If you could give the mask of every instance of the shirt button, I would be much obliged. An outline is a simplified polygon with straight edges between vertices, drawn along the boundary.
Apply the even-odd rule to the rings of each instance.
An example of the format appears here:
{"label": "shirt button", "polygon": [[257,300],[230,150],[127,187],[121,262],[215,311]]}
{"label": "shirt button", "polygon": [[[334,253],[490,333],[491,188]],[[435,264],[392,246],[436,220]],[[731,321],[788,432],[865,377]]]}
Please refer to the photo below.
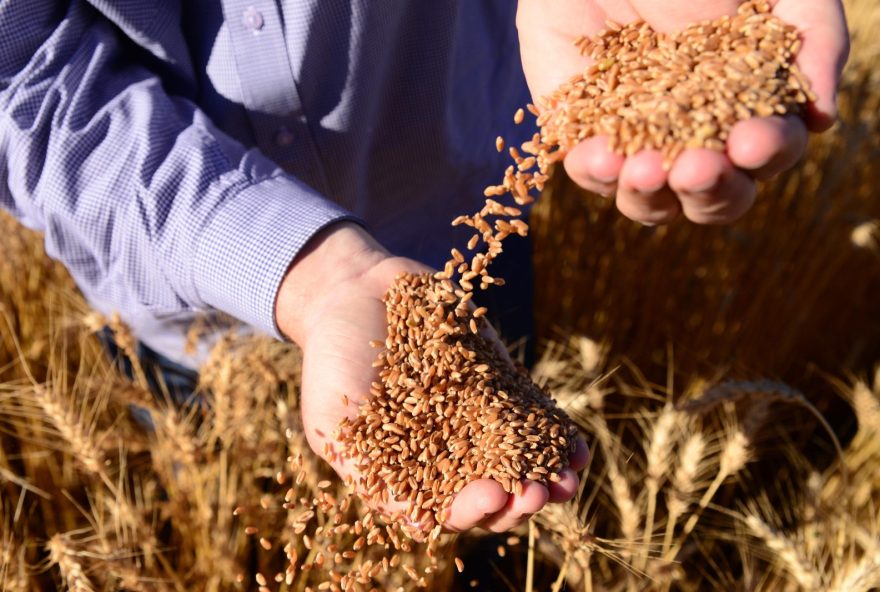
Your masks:
{"label": "shirt button", "polygon": [[246,28],[254,32],[261,30],[264,24],[262,13],[253,6],[249,6],[243,13],[243,23]]}
{"label": "shirt button", "polygon": [[287,126],[282,126],[277,129],[275,136],[275,142],[277,146],[284,147],[290,146],[294,140],[294,136],[292,132]]}

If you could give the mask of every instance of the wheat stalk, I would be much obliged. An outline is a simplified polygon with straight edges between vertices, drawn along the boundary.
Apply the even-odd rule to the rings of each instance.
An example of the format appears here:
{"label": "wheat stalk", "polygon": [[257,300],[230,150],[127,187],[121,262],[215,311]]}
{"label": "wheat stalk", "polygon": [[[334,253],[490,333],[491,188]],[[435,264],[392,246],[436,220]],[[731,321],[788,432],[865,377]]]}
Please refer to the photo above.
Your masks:
{"label": "wheat stalk", "polygon": [[828,588],[829,592],[868,592],[880,586],[880,556],[875,552],[864,556],[857,562],[842,570],[835,576],[835,582]]}
{"label": "wheat stalk", "polygon": [[69,538],[61,533],[52,536],[46,545],[46,549],[49,553],[49,560],[51,565],[57,565],[64,581],[69,590],[73,592],[95,592],[96,589],[86,574],[86,570],[79,559],[81,554],[71,547]]}
{"label": "wheat stalk", "polygon": [[774,554],[774,558],[780,562],[789,572],[803,589],[809,591],[817,591],[823,589],[820,575],[816,572],[814,567],[800,552],[795,542],[791,540],[778,531],[774,529],[757,515],[751,514],[745,517],[745,523],[751,533],[762,541]]}
{"label": "wheat stalk", "polygon": [[[696,510],[690,515],[683,528],[680,540],[686,540],[697,524],[702,514],[725,480],[740,471],[746,464],[750,458],[748,437],[740,430],[736,430],[733,434],[729,436],[722,449],[719,459],[719,469],[711,483],[700,499]],[[666,560],[673,560],[675,547],[666,554]]]}
{"label": "wheat stalk", "polygon": [[696,481],[705,452],[706,442],[702,432],[694,432],[683,445],[679,457],[679,462],[673,477],[673,490],[667,498],[668,513],[663,545],[663,552],[665,556],[671,547],[675,527],[679,519],[687,509],[693,492],[696,486]]}
{"label": "wheat stalk", "polygon": [[[675,440],[673,431],[681,417],[672,404],[666,404],[653,423],[651,438],[646,447],[646,470],[647,502],[646,519],[643,537],[643,543],[646,549],[650,543],[653,532],[657,499],[661,485],[669,470]],[[636,569],[644,569],[647,559],[647,555],[642,555]]]}

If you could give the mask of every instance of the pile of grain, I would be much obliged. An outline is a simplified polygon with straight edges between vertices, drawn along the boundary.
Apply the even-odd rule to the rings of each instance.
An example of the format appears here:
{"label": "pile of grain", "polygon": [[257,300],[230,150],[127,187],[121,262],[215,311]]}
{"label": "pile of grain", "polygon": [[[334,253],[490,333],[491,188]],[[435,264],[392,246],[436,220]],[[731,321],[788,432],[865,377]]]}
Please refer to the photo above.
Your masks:
{"label": "pile of grain", "polygon": [[375,505],[392,499],[410,503],[408,521],[426,533],[442,522],[454,495],[473,479],[494,478],[509,493],[520,492],[523,478],[543,483],[558,480],[558,472],[567,466],[578,431],[545,391],[535,384],[524,370],[516,370],[494,343],[480,334],[483,310],[469,307],[470,291],[456,287],[450,279],[411,274],[400,277],[385,296],[389,333],[379,358],[381,365],[380,377],[354,420],[344,420],[338,434],[348,456],[355,459],[362,474],[360,485]]}

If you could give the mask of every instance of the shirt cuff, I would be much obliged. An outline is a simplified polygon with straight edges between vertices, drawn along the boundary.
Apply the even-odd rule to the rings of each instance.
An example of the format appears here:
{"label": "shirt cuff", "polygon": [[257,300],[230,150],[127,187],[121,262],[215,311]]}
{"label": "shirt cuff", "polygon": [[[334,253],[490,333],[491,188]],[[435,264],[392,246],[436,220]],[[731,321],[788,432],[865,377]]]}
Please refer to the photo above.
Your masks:
{"label": "shirt cuff", "polygon": [[201,302],[227,313],[281,340],[285,339],[275,322],[275,301],[283,279],[296,255],[309,239],[327,225],[342,221],[363,222],[336,204],[318,195],[314,191],[289,177],[278,175],[247,186],[223,202],[202,232],[196,253],[194,284]]}

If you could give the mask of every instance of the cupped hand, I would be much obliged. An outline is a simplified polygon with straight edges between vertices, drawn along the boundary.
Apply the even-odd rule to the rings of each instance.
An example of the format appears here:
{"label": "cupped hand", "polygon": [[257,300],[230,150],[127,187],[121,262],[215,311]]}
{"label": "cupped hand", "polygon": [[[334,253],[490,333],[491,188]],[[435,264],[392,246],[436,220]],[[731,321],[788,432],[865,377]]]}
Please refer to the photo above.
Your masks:
{"label": "cupped hand", "polygon": [[[803,119],[797,116],[757,118],[741,121],[732,128],[724,153],[703,149],[686,149],[666,172],[660,152],[646,149],[628,158],[608,151],[606,138],[599,136],[585,140],[569,151],[563,163],[568,174],[581,187],[606,196],[616,195],[617,208],[627,217],[646,224],[668,223],[682,213],[693,222],[710,224],[729,223],[743,215],[755,201],[755,180],[767,179],[793,166],[806,150],[807,131],[822,132],[835,122],[838,79],[849,53],[849,41],[843,8],[839,0],[771,0],[774,14],[800,31],[803,45],[795,61],[808,80],[816,97]],[[625,23],[642,18],[658,31],[675,31],[693,22],[735,13],[742,0],[552,0],[519,0],[517,20],[524,69],[533,97],[546,96],[588,65],[588,59],[580,55],[571,42],[580,35],[598,34],[608,20]]]}
{"label": "cupped hand", "polygon": [[[324,269],[326,274],[319,292],[305,290],[305,294],[289,299],[279,295],[279,326],[292,328],[287,332],[303,349],[302,404],[303,422],[309,444],[316,453],[327,459],[341,477],[358,477],[352,461],[336,454],[327,454],[326,446],[334,446],[333,434],[343,417],[354,417],[360,403],[369,395],[370,383],[378,379],[378,369],[373,367],[378,351],[369,345],[374,340],[384,341],[387,331],[385,306],[381,299],[397,276],[405,272],[417,273],[433,271],[414,260],[390,256],[359,228],[352,225],[342,225],[342,235],[331,236],[312,252],[297,273],[312,273]],[[569,467],[561,472],[561,480],[547,487],[535,482],[525,482],[521,495],[510,495],[494,480],[482,479],[471,482],[456,495],[444,526],[449,530],[460,531],[481,527],[500,532],[514,527],[550,502],[563,502],[573,497],[578,487],[577,471],[587,464],[587,449],[585,443],[581,441]],[[296,322],[286,322],[281,311],[285,306],[299,310]],[[342,270],[327,268],[324,259],[332,260],[344,253]],[[390,513],[407,508],[397,503],[378,509]]]}

